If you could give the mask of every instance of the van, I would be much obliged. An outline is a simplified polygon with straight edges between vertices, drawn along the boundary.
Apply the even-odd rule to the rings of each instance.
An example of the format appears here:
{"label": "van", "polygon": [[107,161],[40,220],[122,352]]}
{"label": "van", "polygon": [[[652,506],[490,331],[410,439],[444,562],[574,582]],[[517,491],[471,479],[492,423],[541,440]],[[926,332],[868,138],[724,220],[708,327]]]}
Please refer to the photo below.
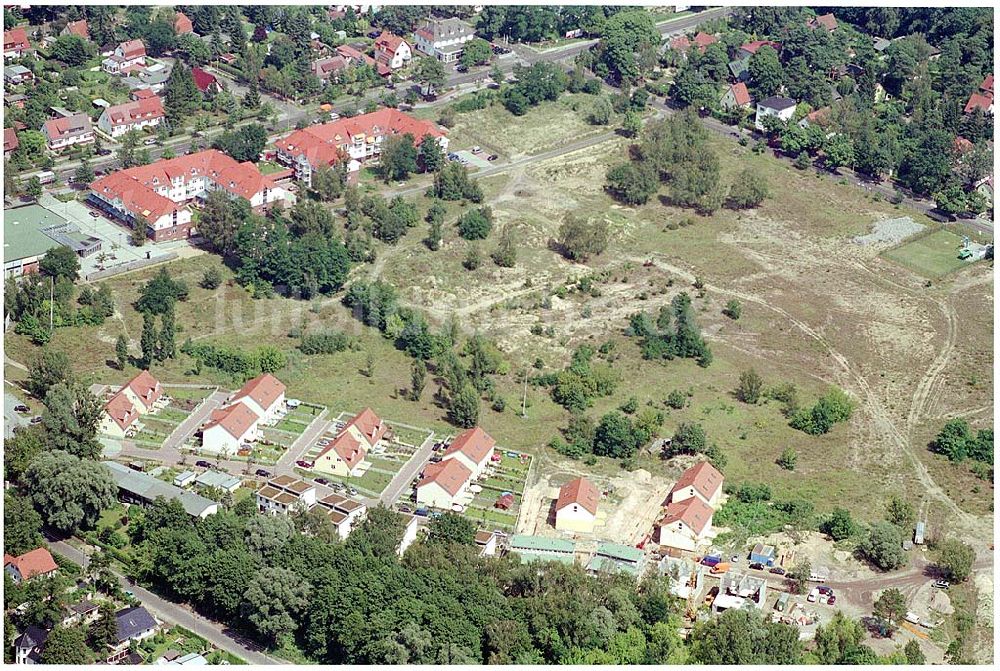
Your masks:
{"label": "van", "polygon": [[55,173],[51,171],[42,171],[36,174],[41,184],[49,184],[55,182],[56,178]]}

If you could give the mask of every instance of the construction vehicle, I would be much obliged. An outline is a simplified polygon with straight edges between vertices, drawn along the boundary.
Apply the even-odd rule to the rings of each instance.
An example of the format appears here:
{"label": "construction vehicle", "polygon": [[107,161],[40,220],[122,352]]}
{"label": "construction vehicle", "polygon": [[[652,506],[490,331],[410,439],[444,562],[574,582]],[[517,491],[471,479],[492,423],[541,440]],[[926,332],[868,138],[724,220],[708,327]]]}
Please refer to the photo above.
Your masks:
{"label": "construction vehicle", "polygon": [[730,563],[726,562],[716,563],[711,569],[710,572],[713,575],[720,575],[726,573],[730,568]]}

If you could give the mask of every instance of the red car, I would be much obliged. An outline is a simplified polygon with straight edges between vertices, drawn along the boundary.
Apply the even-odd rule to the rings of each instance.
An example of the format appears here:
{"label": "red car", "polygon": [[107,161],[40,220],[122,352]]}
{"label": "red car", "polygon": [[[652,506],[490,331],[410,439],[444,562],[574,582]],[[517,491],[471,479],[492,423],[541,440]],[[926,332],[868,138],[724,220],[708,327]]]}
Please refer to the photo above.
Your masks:
{"label": "red car", "polygon": [[822,585],[817,587],[818,593],[833,596],[833,589],[827,586]]}
{"label": "red car", "polygon": [[834,605],[836,602],[836,598],[834,595],[830,595],[827,602],[828,605]]}
{"label": "red car", "polygon": [[298,460],[297,462],[296,460],[296,465],[302,468],[312,468],[313,464],[309,462],[302,460]]}

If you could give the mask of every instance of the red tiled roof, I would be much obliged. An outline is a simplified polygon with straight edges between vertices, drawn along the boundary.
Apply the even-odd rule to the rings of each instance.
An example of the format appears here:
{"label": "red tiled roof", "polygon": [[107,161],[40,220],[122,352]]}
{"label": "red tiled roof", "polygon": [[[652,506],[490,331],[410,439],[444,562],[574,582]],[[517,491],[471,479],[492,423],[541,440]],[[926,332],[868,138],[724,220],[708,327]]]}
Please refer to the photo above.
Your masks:
{"label": "red tiled roof", "polygon": [[254,378],[245,383],[243,387],[234,395],[232,400],[234,403],[240,399],[248,397],[254,400],[262,409],[267,410],[286,390],[286,386],[271,374],[267,373]]}
{"label": "red tiled roof", "polygon": [[55,562],[52,556],[46,548],[39,547],[26,553],[16,557],[6,554],[4,556],[4,565],[13,564],[20,574],[22,578],[26,580],[37,575],[43,575],[58,570],[58,566]]}
{"label": "red tiled roof", "polygon": [[383,108],[375,112],[338,120],[330,123],[313,126],[297,131],[275,143],[279,149],[294,156],[305,156],[311,166],[317,167],[322,164],[331,165],[339,160],[339,148],[350,144],[356,134],[368,137],[398,135],[409,133],[414,137],[415,144],[419,145],[424,135],[441,138],[445,134],[433,122],[415,118],[393,108]]}
{"label": "red tiled roof", "polygon": [[132,59],[146,56],[146,51],[144,43],[139,39],[135,39],[121,42],[118,48],[122,51],[122,55],[127,59]]}
{"label": "red tiled roof", "polygon": [[764,46],[770,46],[776,50],[780,50],[780,44],[770,40],[758,40],[742,45],[741,49],[746,51],[752,54],[756,54],[759,49]]}
{"label": "red tiled roof", "polygon": [[112,127],[128,125],[141,120],[161,118],[165,116],[162,101],[158,96],[154,96],[109,107],[105,111],[111,123]]}
{"label": "red tiled roof", "polygon": [[91,129],[90,118],[86,115],[81,113],[66,117],[62,117],[48,120],[43,124],[43,128],[49,138],[60,138],[65,135],[77,134]]}
{"label": "red tiled roof", "polygon": [[366,450],[358,440],[349,432],[343,431],[337,436],[327,448],[323,450],[321,454],[325,454],[331,450],[335,451],[342,461],[351,469],[365,458],[366,454]]}
{"label": "red tiled roof", "polygon": [[216,426],[220,426],[236,439],[241,439],[255,422],[259,420],[257,414],[244,404],[238,403],[213,411],[210,417],[210,421],[204,425],[203,432]]}
{"label": "red tiled roof", "polygon": [[368,442],[370,447],[374,447],[382,438],[388,429],[387,425],[378,417],[370,407],[366,407],[363,411],[351,419],[345,426],[343,432],[347,432],[349,428],[354,427],[365,437]]}
{"label": "red tiled roof", "polygon": [[734,95],[735,100],[738,105],[742,106],[750,104],[751,98],[746,85],[744,82],[739,82],[731,86],[731,89]]}
{"label": "red tiled roof", "polygon": [[105,411],[116,423],[123,430],[127,429],[135,420],[139,416],[139,412],[125,394],[121,390],[108,401],[105,407]]}
{"label": "red tiled roof", "polygon": [[11,152],[17,149],[19,145],[19,141],[16,132],[13,128],[4,128],[4,153]]}
{"label": "red tiled roof", "polygon": [[838,24],[832,12],[824,15],[815,17],[808,22],[810,29],[820,25],[824,27],[827,31],[832,32],[837,28]]}
{"label": "red tiled roof", "polygon": [[693,44],[697,45],[702,53],[708,45],[718,42],[718,40],[715,36],[702,32],[698,32],[693,40]]}
{"label": "red tiled roof", "polygon": [[383,31],[375,41],[374,44],[376,51],[387,51],[394,55],[399,46],[405,42],[402,38],[388,31]]}
{"label": "red tiled roof", "polygon": [[677,50],[681,51],[685,51],[690,48],[691,42],[689,38],[685,35],[681,35],[671,40],[670,44],[671,48]]}
{"label": "red tiled roof", "polygon": [[143,370],[128,382],[125,386],[132,390],[142,401],[148,407],[157,401],[162,395],[162,388],[159,381],[146,370]]}
{"label": "red tiled roof", "polygon": [[961,154],[973,149],[974,146],[972,142],[965,138],[961,136],[956,136],[954,143],[954,149],[957,153]]}
{"label": "red tiled roof", "polygon": [[678,521],[682,522],[694,531],[697,535],[701,535],[710,522],[713,513],[712,509],[697,497],[692,497],[679,502],[669,504],[665,510],[664,517],[659,521],[659,526],[666,526]]}
{"label": "red tiled roof", "polygon": [[182,12],[177,12],[174,24],[175,33],[179,35],[193,32],[193,25],[191,20]]}
{"label": "red tiled roof", "polygon": [[139,100],[148,99],[153,97],[157,97],[157,94],[150,89],[135,89],[130,93],[130,97],[134,100]]}
{"label": "red tiled roof", "polygon": [[152,221],[181,208],[178,204],[152,190],[138,181],[126,171],[117,171],[100,178],[90,185],[91,190],[111,200],[119,199],[127,211],[136,216],[140,215]]}
{"label": "red tiled roof", "polygon": [[458,460],[451,459],[440,462],[429,464],[424,470],[424,476],[417,485],[418,489],[429,484],[436,483],[452,496],[459,493],[472,476],[472,472]]}
{"label": "red tiled roof", "polygon": [[567,483],[560,488],[559,495],[556,504],[556,513],[571,504],[578,504],[592,514],[596,516],[601,495],[597,488],[585,478],[581,477]]}
{"label": "red tiled roof", "polygon": [[971,95],[963,111],[967,114],[971,113],[977,109],[987,112],[993,103],[992,95],[985,95],[978,92],[971,93]]}
{"label": "red tiled roof", "polygon": [[217,84],[217,80],[215,76],[198,67],[193,67],[191,71],[192,72],[192,76],[197,87],[202,93],[206,92],[211,85]]}
{"label": "red tiled roof", "polygon": [[79,20],[67,23],[65,30],[70,34],[78,36],[84,39],[89,39],[89,32],[88,25],[86,20]]}
{"label": "red tiled roof", "polygon": [[815,123],[822,124],[825,122],[828,115],[831,111],[831,107],[827,106],[828,107],[823,107],[813,111],[806,115],[805,119],[810,123]]}
{"label": "red tiled roof", "polygon": [[461,453],[468,457],[471,461],[478,464],[484,461],[496,446],[496,441],[479,426],[465,431],[455,438],[442,456],[446,458],[455,454]]}
{"label": "red tiled roof", "polygon": [[26,32],[23,27],[18,27],[4,32],[4,50],[23,49],[29,48],[30,44],[27,38]]}
{"label": "red tiled roof", "polygon": [[988,93],[992,95],[994,92],[994,77],[993,73],[988,74],[980,86],[980,90]]}
{"label": "red tiled roof", "polygon": [[717,493],[722,486],[724,478],[722,474],[709,463],[703,461],[689,468],[683,472],[675,485],[671,490],[671,494],[685,487],[692,486],[704,499],[709,500]]}

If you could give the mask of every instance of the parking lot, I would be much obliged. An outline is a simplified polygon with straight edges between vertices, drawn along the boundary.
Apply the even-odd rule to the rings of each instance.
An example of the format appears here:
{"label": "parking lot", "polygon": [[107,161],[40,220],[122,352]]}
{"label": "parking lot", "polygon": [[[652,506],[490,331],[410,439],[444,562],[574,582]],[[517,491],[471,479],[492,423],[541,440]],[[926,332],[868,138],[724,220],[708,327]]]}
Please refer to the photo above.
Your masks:
{"label": "parking lot", "polygon": [[449,159],[457,161],[465,165],[480,168],[487,168],[491,165],[485,152],[474,153],[468,150],[460,150],[449,155]]}

